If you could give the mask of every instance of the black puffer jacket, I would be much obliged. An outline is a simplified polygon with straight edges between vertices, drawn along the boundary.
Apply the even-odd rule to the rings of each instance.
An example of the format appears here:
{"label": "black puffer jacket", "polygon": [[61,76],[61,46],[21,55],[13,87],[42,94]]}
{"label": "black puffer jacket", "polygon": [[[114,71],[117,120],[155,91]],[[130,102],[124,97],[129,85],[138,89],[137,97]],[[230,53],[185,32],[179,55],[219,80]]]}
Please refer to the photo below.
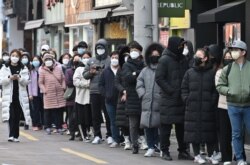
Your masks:
{"label": "black puffer jacket", "polygon": [[134,59],[128,58],[128,60],[123,66],[122,71],[124,75],[124,83],[127,94],[126,109],[126,114],[129,115],[141,115],[141,102],[138,95],[136,91],[136,88],[137,78],[144,66],[143,60],[141,59]]}
{"label": "black puffer jacket", "polygon": [[182,96],[183,100],[186,102],[185,121],[185,130],[184,137],[186,142],[204,143],[205,142],[216,142],[216,113],[215,115],[217,105],[217,101],[218,95],[215,86],[215,73],[211,65],[204,67],[195,67],[188,70],[185,75],[181,86]]}
{"label": "black puffer jacket", "polygon": [[116,125],[119,127],[129,127],[128,122],[129,124],[128,118],[126,114],[125,107],[125,103],[127,102],[123,102],[122,103],[121,98],[123,94],[124,89],[125,91],[124,82],[124,77],[122,71],[123,70],[118,70],[115,78],[115,86],[119,92],[118,101],[116,112]]}
{"label": "black puffer jacket", "polygon": [[166,48],[163,52],[162,57],[160,58],[158,66],[156,72],[156,76],[155,78],[158,85],[160,86],[161,90],[160,112],[160,116],[161,122],[162,124],[166,124],[183,123],[184,121],[184,103],[182,102],[181,95],[181,84],[183,77],[185,73],[188,68],[188,63],[183,55],[179,55],[175,54]]}

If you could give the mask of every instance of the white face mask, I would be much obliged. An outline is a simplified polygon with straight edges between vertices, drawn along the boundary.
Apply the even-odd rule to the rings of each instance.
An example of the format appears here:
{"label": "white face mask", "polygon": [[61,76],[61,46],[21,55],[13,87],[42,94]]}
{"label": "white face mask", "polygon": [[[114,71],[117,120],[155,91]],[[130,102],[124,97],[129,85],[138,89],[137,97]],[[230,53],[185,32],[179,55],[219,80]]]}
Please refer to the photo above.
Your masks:
{"label": "white face mask", "polygon": [[89,60],[88,58],[84,58],[86,59],[82,59],[82,63],[85,65],[87,65],[87,64]]}
{"label": "white face mask", "polygon": [[132,59],[136,59],[140,56],[139,52],[135,51],[131,51],[133,52],[130,52],[130,56]]}
{"label": "white face mask", "polygon": [[3,56],[3,61],[7,62],[8,60],[9,62],[10,57],[8,56]]}
{"label": "white face mask", "polygon": [[53,61],[51,60],[47,60],[49,61],[45,61],[45,66],[50,67],[53,65]]}
{"label": "white face mask", "polygon": [[62,61],[64,65],[68,65],[69,61],[69,59],[63,59]]}
{"label": "white face mask", "polygon": [[187,56],[189,52],[188,48],[185,47],[183,50],[183,53],[181,53],[185,56]]}
{"label": "white face mask", "polygon": [[118,66],[119,62],[119,60],[117,59],[111,59],[111,65],[114,66]]}
{"label": "white face mask", "polygon": [[28,59],[27,58],[23,58],[21,61],[23,65],[24,63],[24,65],[28,64]]}
{"label": "white face mask", "polygon": [[11,62],[16,64],[19,60],[19,58],[17,57],[12,56],[11,58]]}
{"label": "white face mask", "polygon": [[231,55],[234,60],[237,60],[240,56],[240,51],[231,51]]}
{"label": "white face mask", "polygon": [[105,53],[105,49],[97,49],[97,54],[99,55],[103,55]]}

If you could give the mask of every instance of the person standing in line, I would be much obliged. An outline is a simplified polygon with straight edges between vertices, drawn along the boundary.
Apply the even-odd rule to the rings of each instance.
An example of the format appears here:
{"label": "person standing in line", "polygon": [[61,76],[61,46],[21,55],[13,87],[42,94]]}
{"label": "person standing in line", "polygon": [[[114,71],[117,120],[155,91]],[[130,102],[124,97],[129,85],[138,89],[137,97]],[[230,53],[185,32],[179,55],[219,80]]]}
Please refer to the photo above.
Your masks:
{"label": "person standing in line", "polygon": [[6,51],[5,50],[2,54],[2,56],[0,68],[0,70],[3,65],[4,64],[9,62],[10,60],[10,56],[8,52]]}
{"label": "person standing in line", "polygon": [[44,108],[45,124],[47,134],[50,135],[51,133],[52,117],[54,117],[54,120],[56,125],[56,129],[57,133],[63,134],[62,129],[63,109],[66,105],[66,102],[63,96],[64,96],[64,91],[66,88],[65,80],[63,72],[60,65],[57,64],[54,59],[53,55],[50,54],[50,52],[45,52],[43,56],[43,64],[40,69],[39,76],[39,86],[43,93]]}
{"label": "person standing in line", "polygon": [[[232,140],[231,133],[232,135],[231,126],[231,125],[227,110],[228,109],[226,99],[226,97],[222,95],[220,95],[219,98],[218,106],[219,122],[219,128],[220,132],[219,136],[220,146],[220,150],[221,152],[223,165],[230,165],[232,161],[232,145],[231,147]],[[215,78],[215,83],[217,86],[218,81],[222,71],[222,68],[228,65],[232,65],[232,63],[234,60],[232,59],[231,52],[227,49],[225,52],[219,69],[217,70]]]}
{"label": "person standing in line", "polygon": [[209,52],[208,48],[204,48],[200,49],[197,49],[194,58],[195,65],[186,72],[183,79],[181,87],[181,94],[182,98],[186,105],[185,116],[185,125],[184,140],[188,143],[192,143],[194,153],[195,157],[194,162],[201,164],[207,163],[204,157],[200,155],[200,144],[202,143],[206,144],[207,148],[208,155],[207,159],[213,164],[219,164],[218,160],[214,159],[213,155],[213,151],[215,150],[217,143],[216,114],[216,109],[218,102],[218,95],[215,86],[215,70],[211,67],[213,67],[209,62]]}
{"label": "person standing in line", "polygon": [[162,153],[162,158],[171,162],[172,158],[169,151],[170,143],[170,137],[173,123],[175,126],[175,130],[176,136],[178,143],[178,150],[179,152],[178,159],[193,160],[193,158],[187,151],[187,143],[184,142],[184,118],[185,106],[181,98],[181,84],[183,77],[189,66],[187,61],[183,54],[184,47],[185,43],[184,39],[176,36],[169,37],[168,46],[164,51],[159,61],[156,71],[155,79],[157,83],[161,88],[160,111],[160,120],[161,124],[160,129],[160,141]]}
{"label": "person standing in line", "polygon": [[28,86],[29,98],[30,102],[31,100],[32,112],[32,120],[33,130],[36,131],[43,129],[44,121],[44,117],[43,100],[43,96],[40,90],[38,83],[39,75],[38,70],[39,68],[42,64],[42,59],[39,57],[41,56],[34,56],[32,62],[32,64],[30,72],[30,82]]}
{"label": "person standing in line", "polygon": [[[86,80],[83,76],[83,72],[88,61],[91,57],[92,56],[90,52],[86,51],[85,52],[82,57],[82,58],[78,55],[74,57],[73,62],[74,66],[78,66],[77,67],[73,76],[73,83],[76,89],[75,106],[75,114],[77,121],[76,121],[82,137],[85,143],[86,142],[90,142],[90,139],[86,131],[90,131],[90,127],[92,122],[91,120],[92,118],[91,113],[90,94],[90,80]],[[71,133],[71,136],[74,136],[74,133]],[[83,62],[79,61],[82,59]],[[73,131],[75,130],[71,131],[69,132],[75,132]]]}
{"label": "person standing in line", "polygon": [[92,114],[92,118],[94,133],[95,138],[92,142],[92,144],[100,144],[102,138],[101,129],[101,123],[103,122],[102,111],[102,109],[105,117],[107,133],[106,134],[107,142],[109,145],[113,143],[113,141],[111,133],[109,116],[108,116],[105,105],[105,99],[101,94],[99,88],[99,86],[100,76],[104,69],[110,66],[110,58],[108,55],[108,44],[106,40],[104,39],[99,39],[95,45],[95,49],[96,57],[91,58],[88,62],[83,73],[84,78],[88,80],[91,80],[90,85],[90,98]]}
{"label": "person standing in line", "polygon": [[2,118],[4,122],[8,121],[9,123],[9,136],[8,141],[11,142],[19,142],[19,125],[21,112],[25,113],[24,114],[26,124],[29,125],[31,121],[30,114],[28,95],[27,90],[27,86],[29,83],[29,71],[21,62],[21,53],[16,49],[15,49],[11,51],[10,56],[10,61],[4,64],[1,69],[0,72],[0,83],[2,86],[3,91],[2,104]]}
{"label": "person standing in line", "polygon": [[142,107],[141,119],[140,126],[141,128],[145,128],[146,137],[148,148],[147,152],[143,155],[146,157],[150,157],[154,156],[155,150],[155,149],[158,145],[159,141],[158,134],[158,129],[160,126],[160,114],[159,109],[160,91],[160,87],[156,84],[155,79],[155,71],[157,67],[158,61],[163,51],[163,46],[157,43],[153,43],[147,47],[145,54],[145,61],[147,65],[141,72],[137,78],[137,82],[136,89],[139,97],[142,101],[141,105]]}
{"label": "person standing in line", "polygon": [[228,65],[222,69],[221,75],[218,80],[216,87],[218,91],[221,95],[225,95],[227,99],[228,110],[228,114],[230,119],[232,130],[232,140],[233,148],[237,163],[237,165],[248,165],[244,157],[244,149],[243,136],[242,136],[244,132],[243,125],[245,125],[247,131],[250,133],[250,87],[250,79],[249,75],[250,67],[250,63],[247,59],[247,47],[246,43],[240,40],[235,40],[229,47],[232,57],[235,61],[232,63],[229,74],[227,74],[229,66]]}
{"label": "person standing in line", "polygon": [[99,86],[101,94],[105,97],[105,104],[110,120],[112,137],[114,141],[110,146],[112,148],[118,147],[118,146],[120,142],[120,136],[119,129],[116,124],[115,122],[116,116],[117,101],[118,93],[119,93],[117,89],[115,87],[115,77],[118,71],[119,69],[120,71],[119,64],[119,54],[117,51],[113,51],[110,56],[111,58],[111,65],[102,72],[99,83]]}
{"label": "person standing in line", "polygon": [[136,41],[132,41],[129,45],[130,51],[130,56],[127,61],[123,66],[122,70],[124,77],[124,82],[126,98],[126,113],[129,119],[129,126],[130,136],[132,144],[132,153],[134,154],[138,154],[139,150],[139,145],[138,140],[140,135],[142,140],[143,138],[143,143],[147,143],[146,142],[143,129],[140,129],[141,107],[141,102],[138,95],[136,91],[136,86],[137,78],[139,75],[144,66],[143,56],[141,55],[143,47],[137,42]]}
{"label": "person standing in line", "polygon": [[[127,98],[125,86],[124,81],[124,76],[122,70],[123,69],[120,69],[119,71],[118,69],[115,79],[115,86],[119,92],[118,99],[116,114],[116,125],[119,127],[124,138],[124,150],[130,150],[131,148],[131,144],[129,136],[130,135],[129,130],[129,121],[125,110],[126,106],[126,102]],[[130,50],[128,46],[123,46],[125,47],[120,48],[119,53],[119,66],[122,68],[124,63],[125,63],[127,58],[129,55]]]}
{"label": "person standing in line", "polygon": [[82,41],[78,43],[77,48],[77,54],[81,55],[82,56],[83,56],[85,52],[86,52],[88,48],[88,44],[84,41]]}

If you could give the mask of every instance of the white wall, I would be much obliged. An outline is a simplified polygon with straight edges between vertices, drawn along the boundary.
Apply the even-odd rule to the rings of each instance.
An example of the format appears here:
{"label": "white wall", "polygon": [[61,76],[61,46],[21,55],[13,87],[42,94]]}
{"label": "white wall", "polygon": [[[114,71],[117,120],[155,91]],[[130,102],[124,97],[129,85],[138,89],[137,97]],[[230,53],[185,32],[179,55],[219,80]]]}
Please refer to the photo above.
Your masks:
{"label": "white wall", "polygon": [[24,46],[24,34],[23,30],[17,30],[17,18],[9,18],[8,25],[8,35],[9,41],[8,46],[9,44],[9,50],[7,51],[10,51],[17,48],[17,49],[19,48],[23,48]]}

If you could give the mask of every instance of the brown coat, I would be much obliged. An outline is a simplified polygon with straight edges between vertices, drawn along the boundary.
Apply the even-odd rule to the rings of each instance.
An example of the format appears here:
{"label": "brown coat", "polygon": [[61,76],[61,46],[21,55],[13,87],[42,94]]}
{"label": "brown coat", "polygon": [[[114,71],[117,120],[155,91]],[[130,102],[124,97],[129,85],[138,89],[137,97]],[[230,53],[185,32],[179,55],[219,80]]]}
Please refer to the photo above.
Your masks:
{"label": "brown coat", "polygon": [[53,69],[53,71],[52,71],[48,68],[46,66],[42,66],[39,71],[39,86],[44,95],[43,97],[44,103],[44,109],[51,109],[65,107],[66,105],[66,101],[63,96],[65,88],[66,88],[64,75],[62,69],[58,64],[54,64]]}

